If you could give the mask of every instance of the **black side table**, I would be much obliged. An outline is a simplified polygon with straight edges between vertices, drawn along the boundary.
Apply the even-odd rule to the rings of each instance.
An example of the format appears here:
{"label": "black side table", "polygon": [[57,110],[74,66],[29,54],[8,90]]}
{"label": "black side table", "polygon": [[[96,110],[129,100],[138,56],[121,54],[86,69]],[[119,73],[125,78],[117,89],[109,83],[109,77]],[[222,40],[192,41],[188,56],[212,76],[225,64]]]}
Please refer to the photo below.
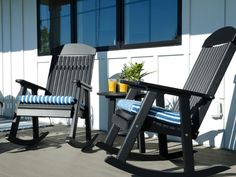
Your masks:
{"label": "black side table", "polygon": [[116,102],[117,99],[125,98],[126,97],[126,93],[116,92],[117,93],[111,92],[98,92],[100,93],[96,93],[100,96],[105,96],[106,99],[107,97],[108,103],[108,120],[107,124],[108,130],[110,129],[111,125],[111,119],[113,114],[115,110]]}
{"label": "black side table", "polygon": [[[106,99],[107,97],[108,103],[108,119],[107,124],[108,130],[109,130],[111,126],[111,122],[112,116],[115,111],[115,108],[117,99],[125,98],[127,94],[126,93],[118,92],[98,92],[100,93],[96,93],[100,96],[105,96]],[[143,132],[139,134],[138,140],[138,144],[139,150],[141,153],[145,153],[145,147],[144,132]],[[146,95],[144,93],[140,93],[137,97],[137,99],[140,99]]]}

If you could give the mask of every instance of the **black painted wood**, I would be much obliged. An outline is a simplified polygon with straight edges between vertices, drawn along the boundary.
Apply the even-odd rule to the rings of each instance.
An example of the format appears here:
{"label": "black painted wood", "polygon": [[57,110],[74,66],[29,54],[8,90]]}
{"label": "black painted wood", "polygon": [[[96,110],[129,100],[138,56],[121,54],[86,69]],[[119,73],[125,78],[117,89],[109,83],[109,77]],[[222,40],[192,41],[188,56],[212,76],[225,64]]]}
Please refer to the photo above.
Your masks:
{"label": "black painted wood", "polygon": [[[137,82],[121,81],[130,85],[128,87],[147,91],[147,94],[145,98],[142,102],[141,107],[137,114],[133,114],[117,109],[114,116],[113,124],[119,127],[124,126],[125,122],[130,127],[127,135],[119,151],[109,147],[110,144],[100,143],[99,146],[112,151],[118,156],[113,156],[106,158],[105,162],[106,162],[115,167],[138,176],[208,176],[228,169],[229,168],[221,165],[217,166],[211,166],[205,169],[196,170],[194,164],[192,139],[196,138],[198,134],[198,130],[212,101],[221,81],[236,50],[236,29],[232,27],[225,27],[218,30],[208,37],[203,44],[202,49],[182,90],[180,89],[143,82]],[[140,131],[146,131],[157,132],[160,136],[160,154],[168,158],[168,148],[166,142],[166,135],[173,135],[181,138],[183,161],[184,159],[183,172],[166,172],[138,167],[137,167],[126,162],[129,155],[134,144],[135,139]],[[159,106],[164,105],[163,95],[170,94],[179,97],[178,102],[174,108],[174,111],[180,111],[181,123],[180,125],[168,123],[147,116],[149,111],[156,98]]]}
{"label": "black painted wood", "polygon": [[[9,140],[14,143],[24,145],[32,145],[42,140],[44,136],[40,138],[38,124],[38,117],[72,118],[72,123],[69,135],[67,138],[67,142],[73,146],[83,148],[87,145],[93,144],[87,142],[91,140],[96,141],[91,138],[91,127],[90,98],[90,94],[92,87],[90,86],[91,82],[94,61],[94,57],[97,51],[92,47],[82,44],[67,44],[53,50],[53,54],[46,87],[46,88],[37,85],[24,80],[16,80],[21,86],[21,90],[20,95],[24,95],[30,90],[33,95],[37,95],[38,90],[42,90],[45,91],[45,95],[66,96],[74,96],[78,101],[73,105],[60,105],[38,104],[22,104],[18,102],[15,116],[8,139]],[[23,140],[17,140],[16,137],[18,129],[18,125],[22,116],[31,116],[33,121],[33,138],[30,143]],[[78,117],[85,119],[86,127],[86,140],[84,143],[76,141],[76,133]]]}

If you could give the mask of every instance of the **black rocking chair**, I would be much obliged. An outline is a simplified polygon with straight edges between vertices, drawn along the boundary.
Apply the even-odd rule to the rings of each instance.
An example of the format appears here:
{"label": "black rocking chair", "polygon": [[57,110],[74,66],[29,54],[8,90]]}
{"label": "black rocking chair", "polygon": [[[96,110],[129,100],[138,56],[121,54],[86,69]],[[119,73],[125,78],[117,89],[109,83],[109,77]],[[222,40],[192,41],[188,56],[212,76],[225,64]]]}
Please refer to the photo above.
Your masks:
{"label": "black rocking chair", "polygon": [[[203,45],[199,56],[182,90],[180,89],[143,82],[134,82],[122,81],[128,83],[131,88],[126,98],[117,102],[116,110],[112,118],[113,124],[104,142],[96,143],[99,147],[111,153],[116,154],[116,156],[108,156],[105,160],[105,162],[115,167],[138,176],[146,176],[184,177],[192,177],[209,176],[223,171],[230,168],[222,165],[216,165],[201,169],[195,169],[193,151],[192,139],[196,139],[198,135],[198,131],[212,100],[232,58],[236,49],[236,29],[232,27],[225,27],[216,31],[206,39]],[[159,142],[159,159],[170,159],[183,156],[183,171],[163,171],[138,167],[126,162],[128,157],[132,156],[131,151],[138,135],[142,131],[158,132]],[[173,135],[181,138],[182,151],[175,153],[168,153],[167,135]],[[113,143],[120,128],[129,126],[128,132],[120,149],[113,147]],[[168,110],[164,108],[164,94],[178,96],[178,102],[172,111]],[[142,102],[134,101],[135,95],[141,90],[145,91],[146,95]],[[156,99],[156,106],[153,105]]]}
{"label": "black rocking chair", "polygon": [[[91,147],[97,136],[97,134],[91,139],[91,129],[90,98],[90,94],[92,87],[90,87],[93,68],[94,58],[96,51],[94,48],[83,44],[67,44],[57,48],[52,51],[52,59],[47,82],[46,88],[34,84],[24,80],[16,80],[21,86],[19,99],[17,105],[10,132],[7,138],[10,142],[21,145],[28,146],[34,145],[47,136],[48,132],[46,132],[39,134],[38,117],[71,118],[72,118],[72,122],[69,134],[65,141],[74,147],[81,148]],[[33,135],[32,139],[20,139],[17,135],[18,127],[20,119],[25,116],[32,117],[33,129]],[[86,141],[80,142],[76,140],[76,133],[78,117],[85,119],[86,131]],[[39,90],[42,90],[46,92],[43,96],[37,95]]]}

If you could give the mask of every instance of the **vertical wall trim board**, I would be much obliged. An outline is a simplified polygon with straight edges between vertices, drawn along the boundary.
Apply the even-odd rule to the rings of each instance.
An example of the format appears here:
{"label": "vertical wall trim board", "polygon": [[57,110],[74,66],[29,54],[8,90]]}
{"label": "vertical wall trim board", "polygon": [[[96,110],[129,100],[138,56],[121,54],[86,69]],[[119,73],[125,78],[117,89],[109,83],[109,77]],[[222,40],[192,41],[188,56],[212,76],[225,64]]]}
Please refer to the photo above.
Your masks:
{"label": "vertical wall trim board", "polygon": [[0,89],[3,90],[3,5],[2,0],[0,0],[0,14],[1,12],[0,17],[0,24],[1,22],[0,26],[1,30],[0,31],[1,38],[0,45],[1,54],[1,58],[0,63],[1,61],[0,65],[1,63],[1,72],[0,70],[1,74],[1,79],[0,77],[1,81],[0,80],[1,84],[1,88]]}
{"label": "vertical wall trim board", "polygon": [[11,6],[10,7],[10,12],[11,16],[10,21],[10,52],[9,50],[10,56],[10,80],[11,80],[10,85],[10,89],[11,91],[10,92],[11,96],[13,92],[12,87],[12,77],[13,79],[12,74],[12,70],[13,72],[12,65],[12,47],[13,49],[12,44],[13,46],[12,42],[13,44],[12,37],[12,24],[11,24],[13,20],[12,19]]}
{"label": "vertical wall trim board", "polygon": [[23,44],[22,43],[23,49],[22,48],[23,53],[23,71],[22,75],[25,80],[25,49],[24,51],[25,47],[25,42],[24,38],[25,40],[24,30],[25,18],[24,20],[25,17],[24,12],[24,8],[25,0],[22,0],[22,24],[23,22],[22,29],[22,36],[23,42],[22,40]]}

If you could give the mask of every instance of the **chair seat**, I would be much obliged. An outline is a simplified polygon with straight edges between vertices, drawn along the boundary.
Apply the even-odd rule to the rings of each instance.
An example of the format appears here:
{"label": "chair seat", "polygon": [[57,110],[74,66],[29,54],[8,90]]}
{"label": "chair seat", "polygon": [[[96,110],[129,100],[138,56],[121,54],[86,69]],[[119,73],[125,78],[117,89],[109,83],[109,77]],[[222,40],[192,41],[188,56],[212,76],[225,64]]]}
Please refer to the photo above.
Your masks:
{"label": "chair seat", "polygon": [[[173,124],[181,125],[180,124],[180,115],[178,112],[174,112],[170,110],[160,107],[156,106],[152,106],[152,107],[149,111],[148,116],[155,119],[166,122]],[[121,109],[134,114],[138,113],[139,110],[141,105],[141,102],[133,100],[130,100],[122,99],[117,102],[117,108],[120,109]]]}
{"label": "chair seat", "polygon": [[20,103],[25,104],[47,104],[64,105],[71,105],[75,104],[77,100],[74,97],[70,96],[58,96],[44,95],[46,96],[38,95],[21,95],[23,96],[19,96],[20,102]]}

